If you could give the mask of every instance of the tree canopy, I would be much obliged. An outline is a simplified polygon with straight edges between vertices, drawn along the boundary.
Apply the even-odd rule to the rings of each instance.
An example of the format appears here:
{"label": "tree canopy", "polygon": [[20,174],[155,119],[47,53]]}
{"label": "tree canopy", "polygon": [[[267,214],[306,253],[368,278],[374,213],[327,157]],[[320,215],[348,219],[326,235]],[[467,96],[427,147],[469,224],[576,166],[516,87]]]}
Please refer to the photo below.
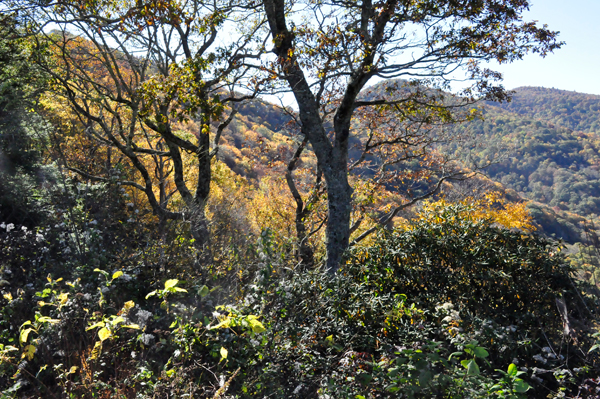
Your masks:
{"label": "tree canopy", "polygon": [[[408,124],[408,129],[419,129],[434,124],[455,123],[470,117],[463,107],[479,99],[502,100],[507,96],[499,82],[502,75],[485,68],[485,62],[491,60],[503,63],[516,61],[529,51],[543,55],[561,46],[552,30],[522,20],[522,13],[529,7],[526,0],[444,2],[435,0],[411,1],[384,0],[355,3],[332,1],[325,4],[299,1],[265,0],[263,6],[277,59],[272,62],[271,72],[274,78],[283,80],[295,97],[303,133],[311,144],[326,182],[328,198],[327,243],[327,270],[334,272],[339,269],[343,253],[349,246],[352,191],[348,181],[348,156],[353,117],[358,109],[370,107],[386,108],[396,112],[401,125],[398,131]],[[365,100],[359,99],[359,94],[369,81],[375,79],[408,78],[402,92]],[[456,98],[434,89],[445,87],[457,74],[473,83]],[[410,126],[414,118],[421,122],[415,126]]]}

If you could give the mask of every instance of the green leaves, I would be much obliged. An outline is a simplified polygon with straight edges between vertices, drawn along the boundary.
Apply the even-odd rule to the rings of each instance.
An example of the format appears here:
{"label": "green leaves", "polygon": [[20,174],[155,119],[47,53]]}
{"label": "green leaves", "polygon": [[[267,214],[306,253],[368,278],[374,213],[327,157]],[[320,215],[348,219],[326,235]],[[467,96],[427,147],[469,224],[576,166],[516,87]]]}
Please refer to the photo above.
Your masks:
{"label": "green leaves", "polygon": [[198,290],[198,295],[203,298],[207,296],[209,293],[210,292],[208,287],[205,285]]}
{"label": "green leaves", "polygon": [[501,380],[489,389],[493,392],[497,393],[500,398],[517,399],[524,398],[523,394],[532,388],[524,380],[517,377],[526,373],[518,371],[517,366],[511,362],[506,372],[497,369],[496,371],[500,372],[503,376]]}
{"label": "green leaves", "polygon": [[266,329],[262,323],[258,320],[258,316],[254,315],[244,315],[240,314],[233,309],[229,309],[230,311],[228,315],[223,315],[219,316],[219,323],[216,325],[209,328],[212,329],[218,329],[227,328],[242,327],[248,331],[250,331],[252,335],[261,333],[266,331]]}
{"label": "green leaves", "polygon": [[480,374],[480,370],[479,367],[476,362],[475,359],[466,359],[461,361],[461,365],[466,369],[467,369],[467,375],[476,375]]}
{"label": "green leaves", "polygon": [[173,294],[179,292],[187,292],[187,290],[177,287],[179,280],[177,279],[170,279],[164,282],[164,289],[159,291],[157,290],[153,291],[146,295],[146,299],[156,295],[163,300],[168,294]]}
{"label": "green leaves", "polygon": [[[114,333],[120,328],[137,329],[141,328],[136,324],[127,325],[123,324],[126,320],[121,316],[117,315],[113,315],[108,317],[105,315],[101,321],[94,323],[86,328],[86,332],[87,331],[97,328],[100,328],[97,333],[99,338],[101,342],[114,337]],[[132,301],[131,301],[125,303],[124,310],[132,307]]]}
{"label": "green leaves", "polygon": [[514,385],[514,390],[518,393],[524,393],[530,389],[532,388],[526,382],[521,379],[516,379]]}
{"label": "green leaves", "polygon": [[479,358],[487,358],[489,355],[489,353],[485,348],[481,347],[476,347],[473,351],[475,356]]}
{"label": "green leaves", "polygon": [[103,275],[105,279],[107,287],[111,285],[113,281],[123,276],[125,274],[121,271],[118,271],[114,273],[113,272],[112,278],[109,278],[110,274],[109,273],[98,268],[95,268],[94,271],[99,273]]}

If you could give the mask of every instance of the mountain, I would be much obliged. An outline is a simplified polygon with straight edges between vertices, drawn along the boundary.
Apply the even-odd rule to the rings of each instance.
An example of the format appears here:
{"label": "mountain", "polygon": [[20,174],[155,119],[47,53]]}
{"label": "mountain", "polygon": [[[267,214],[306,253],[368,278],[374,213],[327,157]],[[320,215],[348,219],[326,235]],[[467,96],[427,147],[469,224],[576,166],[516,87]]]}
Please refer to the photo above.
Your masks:
{"label": "mountain", "polygon": [[501,104],[491,104],[503,109],[534,120],[544,121],[548,124],[565,128],[580,132],[600,132],[600,96],[569,91],[536,87],[521,87],[514,90],[512,101]]}
{"label": "mountain", "polygon": [[[484,109],[484,120],[475,121],[463,127],[476,137],[477,142],[486,144],[471,149],[469,156],[478,163],[485,159],[496,158],[496,162],[484,171],[492,179],[517,192],[524,197],[548,205],[558,211],[568,211],[587,217],[596,218],[600,213],[600,138],[597,134],[577,131],[542,120],[537,120],[531,117],[508,111],[496,106],[486,105]],[[448,149],[464,159],[464,150],[457,145]],[[560,114],[556,114],[555,119],[561,118]],[[531,108],[532,114],[537,109]]]}
{"label": "mountain", "polygon": [[[467,151],[463,143],[457,142],[439,146],[439,151],[468,162],[482,163],[488,159],[494,159],[494,163],[483,171],[493,181],[501,184],[510,198],[529,200],[528,206],[542,233],[573,243],[583,241],[587,222],[599,225],[600,205],[600,122],[600,96],[544,88],[524,87],[515,90],[512,101],[505,103],[485,103],[481,105],[483,118],[453,128],[457,134],[473,136],[475,143]],[[278,106],[256,100],[240,108],[239,115],[223,138],[221,157],[233,171],[255,179],[277,172],[272,169],[283,169],[295,150],[299,137],[293,134],[292,116]],[[314,167],[314,159],[306,152],[302,162]],[[371,93],[379,88],[370,88]]]}
{"label": "mountain", "polygon": [[[538,204],[532,208],[537,214],[543,205],[549,206],[556,215],[564,215],[558,219],[571,220],[569,228],[552,228],[554,235],[571,242],[579,241],[574,233],[576,229],[581,236],[583,221],[595,222],[600,214],[600,109],[600,96],[596,96],[552,89],[526,87],[516,89],[512,101],[508,103],[488,103],[483,106],[484,119],[471,122],[462,128],[474,135],[479,143],[486,144],[472,149],[469,156],[479,161],[495,157],[499,160],[485,171],[490,178],[517,192],[521,196]],[[456,154],[465,154],[455,147]]]}

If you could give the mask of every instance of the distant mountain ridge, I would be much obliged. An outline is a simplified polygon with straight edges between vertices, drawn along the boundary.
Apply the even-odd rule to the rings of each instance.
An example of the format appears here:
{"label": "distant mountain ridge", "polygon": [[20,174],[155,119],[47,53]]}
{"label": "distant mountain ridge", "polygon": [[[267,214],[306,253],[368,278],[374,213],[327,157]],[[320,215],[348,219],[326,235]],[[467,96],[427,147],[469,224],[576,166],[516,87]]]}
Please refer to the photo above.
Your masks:
{"label": "distant mountain ridge", "polygon": [[514,94],[511,102],[499,104],[493,102],[487,104],[528,117],[540,120],[576,131],[587,132],[600,132],[600,95],[596,95],[541,87],[520,87],[513,90]]}

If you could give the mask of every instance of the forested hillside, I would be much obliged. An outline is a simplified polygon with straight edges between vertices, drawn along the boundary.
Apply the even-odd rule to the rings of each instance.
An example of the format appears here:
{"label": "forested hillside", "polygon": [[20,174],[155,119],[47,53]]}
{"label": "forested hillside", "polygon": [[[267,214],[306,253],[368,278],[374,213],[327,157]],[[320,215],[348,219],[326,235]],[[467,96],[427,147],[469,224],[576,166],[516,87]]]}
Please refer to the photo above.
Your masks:
{"label": "forested hillside", "polygon": [[545,204],[558,210],[568,211],[591,216],[598,214],[598,183],[597,176],[598,154],[597,139],[594,134],[575,133],[565,128],[551,127],[544,122],[525,119],[520,117],[491,109],[485,111],[485,121],[474,122],[468,127],[485,141],[486,145],[474,150],[470,155],[476,159],[483,157],[497,157],[498,161],[485,170],[491,178],[520,193],[525,197]]}
{"label": "forested hillside", "polygon": [[522,87],[514,90],[513,98],[511,102],[500,104],[490,104],[535,120],[544,121],[550,125],[566,128],[575,131],[592,133],[600,131],[600,124],[597,119],[600,111],[600,96],[561,90],[538,87]]}
{"label": "forested hillside", "polygon": [[[529,207],[542,233],[574,243],[584,240],[583,222],[596,223],[600,211],[600,137],[594,132],[574,131],[564,126],[548,122],[546,117],[539,118],[531,115],[543,114],[544,110],[553,109],[555,119],[564,116],[557,104],[569,96],[570,92],[554,90],[552,98],[545,97],[539,101],[523,95],[522,89],[518,89],[510,103],[484,105],[481,118],[461,125],[453,133],[459,136],[468,136],[473,139],[470,151],[466,152],[461,141],[452,141],[452,134],[440,139],[438,150],[465,161],[465,165],[475,164],[480,165],[485,164],[485,159],[494,161],[481,171],[506,189],[514,190],[514,195],[508,194],[514,201],[520,197],[530,200]],[[244,176],[254,176],[268,164],[272,166],[290,157],[294,147],[294,128],[286,112],[272,105],[256,102],[250,107],[241,109],[239,117],[225,136],[223,156],[226,163]],[[242,148],[246,154],[252,154],[255,164],[254,175],[239,168],[251,161],[242,155]],[[527,107],[521,101],[526,101],[530,116],[504,110]],[[264,146],[261,153],[250,152],[251,148],[257,148],[262,139],[270,144]],[[367,90],[370,96],[384,90],[385,84]],[[577,109],[592,96],[579,95],[579,102],[574,105]],[[359,158],[360,152],[355,150],[351,155],[352,159]],[[535,88],[527,88],[526,93],[536,93]],[[262,157],[262,164],[255,159]]]}
{"label": "forested hillside", "polygon": [[[87,1],[0,0],[0,398],[114,399],[225,398],[326,399],[433,398],[459,399],[596,398],[600,389],[599,288],[600,245],[594,233],[600,202],[599,157],[592,116],[593,98],[570,95],[571,119],[591,128],[565,126],[547,119],[563,120],[561,92],[549,91],[538,108],[535,97],[517,93],[512,103],[495,105],[483,101],[508,99],[497,75],[481,68],[487,61],[514,62],[529,52],[547,54],[561,47],[557,31],[522,20],[528,2],[507,0],[474,2],[423,1],[319,2]],[[470,88],[450,94],[446,77],[468,65]],[[407,64],[397,64],[394,56],[417,47],[425,56]],[[283,92],[294,99],[286,110],[263,99]],[[578,252],[564,247],[555,237],[586,245]]]}

